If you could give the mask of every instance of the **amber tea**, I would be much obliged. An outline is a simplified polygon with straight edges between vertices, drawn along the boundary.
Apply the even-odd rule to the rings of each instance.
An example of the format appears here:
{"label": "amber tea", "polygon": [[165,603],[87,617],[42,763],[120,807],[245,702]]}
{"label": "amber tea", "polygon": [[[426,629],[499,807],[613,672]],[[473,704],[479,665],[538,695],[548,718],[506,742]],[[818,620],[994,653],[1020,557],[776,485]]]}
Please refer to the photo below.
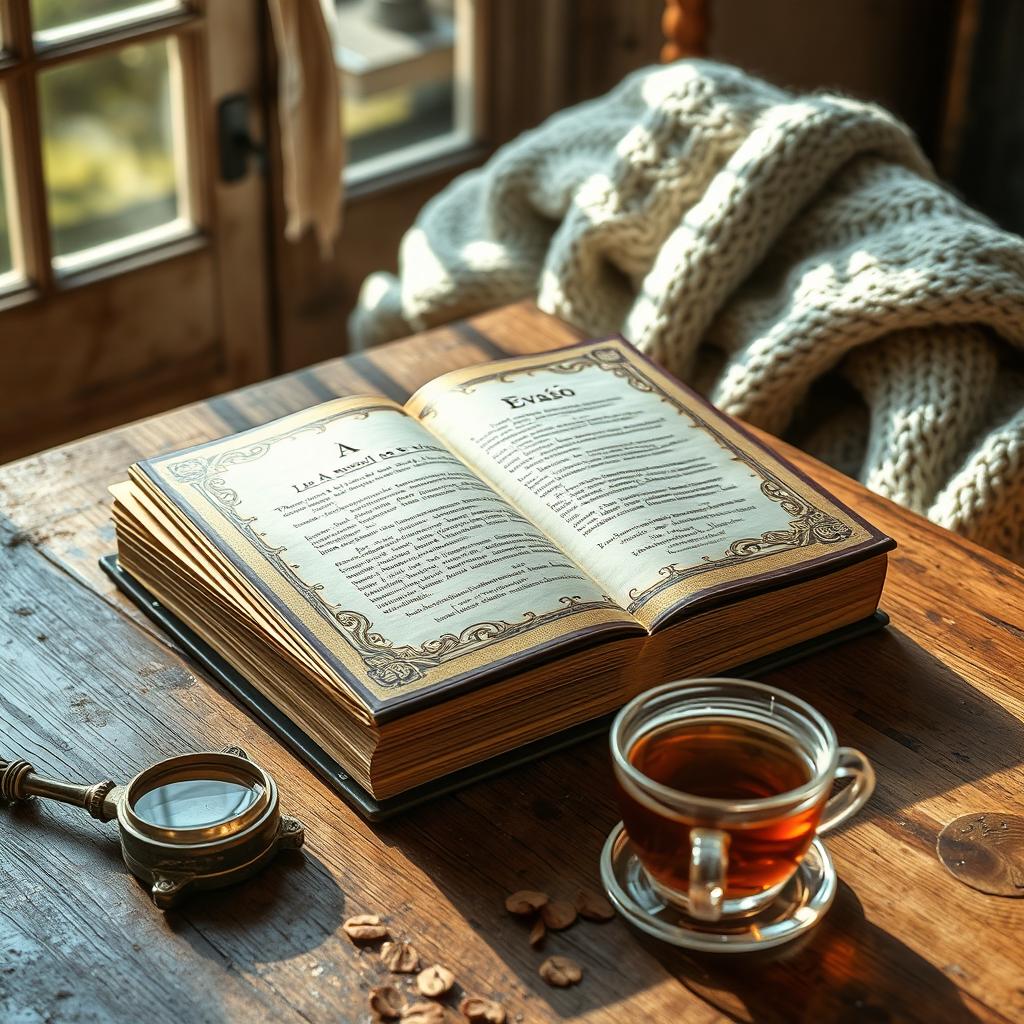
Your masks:
{"label": "amber tea", "polygon": [[[624,822],[609,837],[602,860],[602,878],[610,896],[630,919],[653,934],[680,934],[679,918],[669,926],[658,914],[682,912],[706,932],[717,922],[751,921],[770,907],[791,906],[795,893],[835,893],[834,869],[818,837],[858,812],[875,787],[873,769],[862,753],[838,745],[833,728],[818,711],[801,699],[776,688],[747,680],[706,677],[662,685],[637,696],[618,713],[610,731],[610,747]],[[833,782],[846,777],[851,783],[832,795]],[[813,864],[826,864],[829,881],[819,872],[816,883]],[[790,884],[799,871],[805,888]],[[816,917],[800,917],[804,929]]]}
{"label": "amber tea", "polygon": [[[723,716],[669,721],[641,734],[627,750],[628,761],[642,774],[654,782],[691,797],[735,804],[772,798],[803,787],[815,776],[815,764],[794,737],[761,723]],[[730,899],[756,895],[787,881],[814,838],[827,792],[810,806],[782,807],[777,814],[752,821],[720,822],[695,810],[692,814],[654,807],[618,787],[625,827],[649,873],[666,888],[683,893],[689,886],[691,830],[698,827],[717,827],[728,836],[725,896]]]}

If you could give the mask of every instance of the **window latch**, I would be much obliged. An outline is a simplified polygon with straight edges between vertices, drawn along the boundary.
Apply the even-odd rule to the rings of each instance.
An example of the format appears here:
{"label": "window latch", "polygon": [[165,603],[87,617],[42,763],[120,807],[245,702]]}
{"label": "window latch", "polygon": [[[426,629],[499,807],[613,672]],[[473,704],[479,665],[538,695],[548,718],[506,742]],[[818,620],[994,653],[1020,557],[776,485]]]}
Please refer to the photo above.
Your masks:
{"label": "window latch", "polygon": [[220,171],[221,181],[232,182],[240,180],[247,175],[251,159],[255,161],[259,173],[264,173],[266,161],[266,146],[254,139],[250,133],[250,99],[244,94],[234,94],[220,101],[217,108],[218,140]]}

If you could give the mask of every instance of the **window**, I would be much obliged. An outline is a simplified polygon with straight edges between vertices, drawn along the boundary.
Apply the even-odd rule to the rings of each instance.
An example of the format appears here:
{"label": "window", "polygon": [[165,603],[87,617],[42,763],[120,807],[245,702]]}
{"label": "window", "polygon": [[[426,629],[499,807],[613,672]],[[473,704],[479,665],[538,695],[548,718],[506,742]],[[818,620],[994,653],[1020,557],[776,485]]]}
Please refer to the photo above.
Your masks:
{"label": "window", "polygon": [[103,0],[9,0],[4,9],[3,101],[5,109],[5,215],[0,250],[1,283],[9,288],[30,285],[45,287],[49,280],[194,233],[187,171],[188,161],[182,76],[183,58],[180,30],[198,16],[182,4],[165,0],[140,4]]}
{"label": "window", "polygon": [[43,49],[85,36],[101,34],[111,29],[158,14],[172,11],[181,5],[175,0],[162,0],[140,3],[135,0],[29,0],[34,38],[37,48]]}
{"label": "window", "polygon": [[177,46],[173,40],[160,40],[126,47],[42,72],[38,84],[44,171],[54,267],[59,271],[69,270],[109,253],[130,250],[154,240],[188,231],[184,141],[171,107],[180,99],[180,89],[171,89],[171,79],[179,77]]}
{"label": "window", "polygon": [[8,194],[5,169],[7,162],[6,152],[7,148],[0,139],[0,291],[15,285],[19,279],[19,275],[13,271],[12,248],[8,215]]}
{"label": "window", "polygon": [[336,0],[339,39],[336,56],[342,83],[342,118],[348,146],[346,181],[356,183],[449,153],[475,142],[477,131],[474,92],[474,6],[472,0]]}
{"label": "window", "polygon": [[272,356],[268,318],[267,192],[264,177],[252,173],[229,183],[220,181],[217,140],[218,107],[222,98],[246,98],[255,128],[263,95],[262,4],[252,0],[0,0],[0,364],[3,368],[4,402],[0,404],[0,460],[266,376]]}

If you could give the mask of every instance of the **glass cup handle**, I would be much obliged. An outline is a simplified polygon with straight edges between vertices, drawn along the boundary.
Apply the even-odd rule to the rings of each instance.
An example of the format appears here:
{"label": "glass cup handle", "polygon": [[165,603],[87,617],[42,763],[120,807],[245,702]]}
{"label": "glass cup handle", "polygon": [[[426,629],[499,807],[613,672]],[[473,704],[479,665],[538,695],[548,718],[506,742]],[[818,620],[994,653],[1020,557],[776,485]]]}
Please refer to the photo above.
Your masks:
{"label": "glass cup handle", "polygon": [[875,786],[875,773],[866,756],[854,748],[840,747],[838,751],[838,763],[834,778],[852,778],[853,782],[840,792],[829,799],[825,806],[817,830],[818,835],[836,827],[861,809],[873,793]]}
{"label": "glass cup handle", "polygon": [[721,830],[704,828],[692,828],[690,832],[691,852],[688,894],[688,910],[694,918],[706,921],[718,921],[722,913],[728,857],[729,835]]}

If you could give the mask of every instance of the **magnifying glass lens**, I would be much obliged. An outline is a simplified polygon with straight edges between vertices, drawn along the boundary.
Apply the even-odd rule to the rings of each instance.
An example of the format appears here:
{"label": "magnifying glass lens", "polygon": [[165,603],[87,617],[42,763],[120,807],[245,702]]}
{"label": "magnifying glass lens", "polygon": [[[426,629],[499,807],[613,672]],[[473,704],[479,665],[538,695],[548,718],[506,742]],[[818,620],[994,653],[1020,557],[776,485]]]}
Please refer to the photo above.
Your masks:
{"label": "magnifying glass lens", "polygon": [[0,801],[41,796],[86,809],[96,819],[106,822],[117,819],[123,857],[128,868],[149,887],[154,904],[165,910],[173,906],[188,890],[220,888],[247,878],[264,867],[279,850],[301,848],[306,834],[300,821],[280,813],[277,785],[271,776],[251,760],[243,749],[233,746],[220,750],[173,756],[146,768],[124,787],[108,779],[89,786],[37,776],[29,762],[0,760]]}
{"label": "magnifying glass lens", "polygon": [[152,787],[137,797],[133,804],[133,810],[139,818],[153,826],[177,830],[212,827],[231,821],[251,807],[263,794],[263,786],[254,780],[213,778],[181,778]]}

